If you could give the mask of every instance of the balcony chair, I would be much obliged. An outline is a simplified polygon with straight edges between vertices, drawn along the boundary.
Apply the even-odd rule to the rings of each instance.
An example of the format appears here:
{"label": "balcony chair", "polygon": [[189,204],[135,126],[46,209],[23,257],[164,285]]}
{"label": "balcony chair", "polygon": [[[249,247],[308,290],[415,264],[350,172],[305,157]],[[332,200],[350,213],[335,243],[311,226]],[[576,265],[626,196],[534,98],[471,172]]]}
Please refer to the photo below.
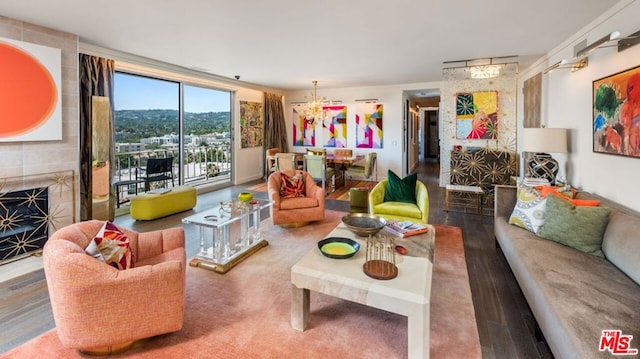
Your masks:
{"label": "balcony chair", "polygon": [[333,168],[327,167],[326,162],[326,156],[312,155],[306,154],[308,155],[304,155],[304,171],[308,172],[313,178],[317,182],[321,182],[321,188],[326,191],[326,183],[329,182],[331,192],[335,191],[335,172]]}
{"label": "balcony chair", "polygon": [[[269,199],[274,202],[270,209],[271,217],[274,225],[279,225],[287,227],[299,227],[307,224],[312,221],[316,221],[323,220],[325,216],[325,191],[317,185],[315,181],[309,173],[297,170],[286,170],[284,171],[276,172],[269,177],[268,184],[268,191]],[[285,197],[281,195],[283,180],[283,174],[291,178],[295,176],[299,176],[299,180],[304,182],[304,190],[300,197]]]}
{"label": "balcony chair", "polygon": [[167,180],[171,180],[172,187],[175,186],[172,162],[173,164],[173,157],[168,157],[166,158],[149,158],[147,162],[144,180],[145,182],[145,190],[148,191],[150,190],[150,183],[156,182],[163,181],[165,188]]}
{"label": "balcony chair", "polygon": [[373,188],[369,194],[369,213],[381,216],[386,219],[400,221],[409,221],[417,223],[427,223],[428,219],[429,203],[428,191],[425,185],[420,181],[416,181],[415,195],[416,199],[416,204],[392,201],[384,202],[386,188],[388,180],[384,179]]}
{"label": "balcony chair", "polygon": [[85,253],[85,249],[98,233],[105,222],[92,220],[69,225],[54,232],[44,246],[43,255],[44,269],[58,337],[64,346],[91,353],[111,353],[118,349],[125,350],[137,340],[180,330],[182,326],[185,308],[185,280],[186,258],[184,229],[179,227],[143,233],[119,228],[128,238],[134,258],[134,268],[120,270]]}
{"label": "balcony chair", "polygon": [[[360,165],[357,163],[355,163],[344,171],[345,179],[353,179],[353,177],[358,177],[364,179],[370,179],[375,172],[375,181],[378,180],[376,163],[377,161],[377,155],[375,152],[371,152],[365,155],[364,164]],[[346,181],[345,184],[346,187]]]}

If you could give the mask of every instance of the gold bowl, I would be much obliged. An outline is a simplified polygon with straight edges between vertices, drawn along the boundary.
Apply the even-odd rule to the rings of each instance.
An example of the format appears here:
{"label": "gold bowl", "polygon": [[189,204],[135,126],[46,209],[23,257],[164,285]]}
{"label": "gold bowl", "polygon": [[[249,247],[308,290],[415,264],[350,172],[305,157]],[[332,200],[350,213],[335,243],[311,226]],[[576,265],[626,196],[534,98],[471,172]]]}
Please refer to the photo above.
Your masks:
{"label": "gold bowl", "polygon": [[355,234],[359,236],[366,237],[370,235],[374,235],[384,228],[387,223],[385,219],[379,216],[369,214],[365,213],[352,213],[342,217],[342,221],[349,230]]}

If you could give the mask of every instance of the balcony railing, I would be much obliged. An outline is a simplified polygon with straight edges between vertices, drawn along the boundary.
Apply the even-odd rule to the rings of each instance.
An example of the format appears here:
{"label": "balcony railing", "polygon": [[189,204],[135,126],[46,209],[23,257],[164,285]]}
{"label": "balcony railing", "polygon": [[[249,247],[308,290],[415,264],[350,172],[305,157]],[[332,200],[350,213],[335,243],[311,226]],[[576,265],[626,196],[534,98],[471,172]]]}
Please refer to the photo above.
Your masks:
{"label": "balcony railing", "polygon": [[[183,153],[184,163],[182,170],[185,184],[196,185],[206,183],[228,181],[231,177],[231,153],[229,144],[222,146],[201,146],[185,148]],[[116,163],[113,183],[138,180],[144,179],[147,159],[152,158],[162,158],[173,157],[173,175],[176,181],[180,178],[179,171],[179,149],[158,149],[130,152],[124,152],[116,153]],[[129,185],[127,190],[121,190],[121,196],[135,193],[137,185],[139,192],[144,191],[144,182]],[[162,186],[162,182],[157,182],[155,186]]]}

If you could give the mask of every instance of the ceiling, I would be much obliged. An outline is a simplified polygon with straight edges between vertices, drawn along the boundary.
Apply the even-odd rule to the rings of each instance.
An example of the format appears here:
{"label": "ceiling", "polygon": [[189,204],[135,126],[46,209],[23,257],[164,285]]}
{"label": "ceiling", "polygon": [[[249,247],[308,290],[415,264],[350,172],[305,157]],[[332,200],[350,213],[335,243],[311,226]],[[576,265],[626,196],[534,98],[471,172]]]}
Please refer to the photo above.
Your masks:
{"label": "ceiling", "polygon": [[310,1],[288,0],[253,1],[187,0],[112,0],[108,2],[73,0],[3,0],[0,4],[0,15],[79,35],[82,42],[130,53],[230,78],[239,75],[242,81],[287,90],[311,89],[311,80],[319,80],[319,88],[359,87],[440,81],[444,61],[512,55],[519,55],[520,68],[524,68],[578,31],[619,0],[543,0],[531,1],[495,0],[476,1],[470,0],[386,0]]}

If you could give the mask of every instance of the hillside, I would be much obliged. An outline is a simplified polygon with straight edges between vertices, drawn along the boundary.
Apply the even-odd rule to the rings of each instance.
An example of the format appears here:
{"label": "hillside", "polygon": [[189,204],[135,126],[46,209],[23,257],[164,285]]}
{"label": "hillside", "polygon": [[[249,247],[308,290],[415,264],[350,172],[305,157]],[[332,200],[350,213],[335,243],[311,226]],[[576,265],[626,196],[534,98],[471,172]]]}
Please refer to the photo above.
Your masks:
{"label": "hillside", "polygon": [[[157,137],[167,134],[178,134],[178,110],[169,110],[153,109],[151,110],[119,110],[115,111],[115,131],[117,142],[140,142],[140,138]],[[228,132],[230,129],[230,112],[224,112],[190,113],[188,111],[185,115],[185,134],[190,134],[201,135],[216,132]]]}

